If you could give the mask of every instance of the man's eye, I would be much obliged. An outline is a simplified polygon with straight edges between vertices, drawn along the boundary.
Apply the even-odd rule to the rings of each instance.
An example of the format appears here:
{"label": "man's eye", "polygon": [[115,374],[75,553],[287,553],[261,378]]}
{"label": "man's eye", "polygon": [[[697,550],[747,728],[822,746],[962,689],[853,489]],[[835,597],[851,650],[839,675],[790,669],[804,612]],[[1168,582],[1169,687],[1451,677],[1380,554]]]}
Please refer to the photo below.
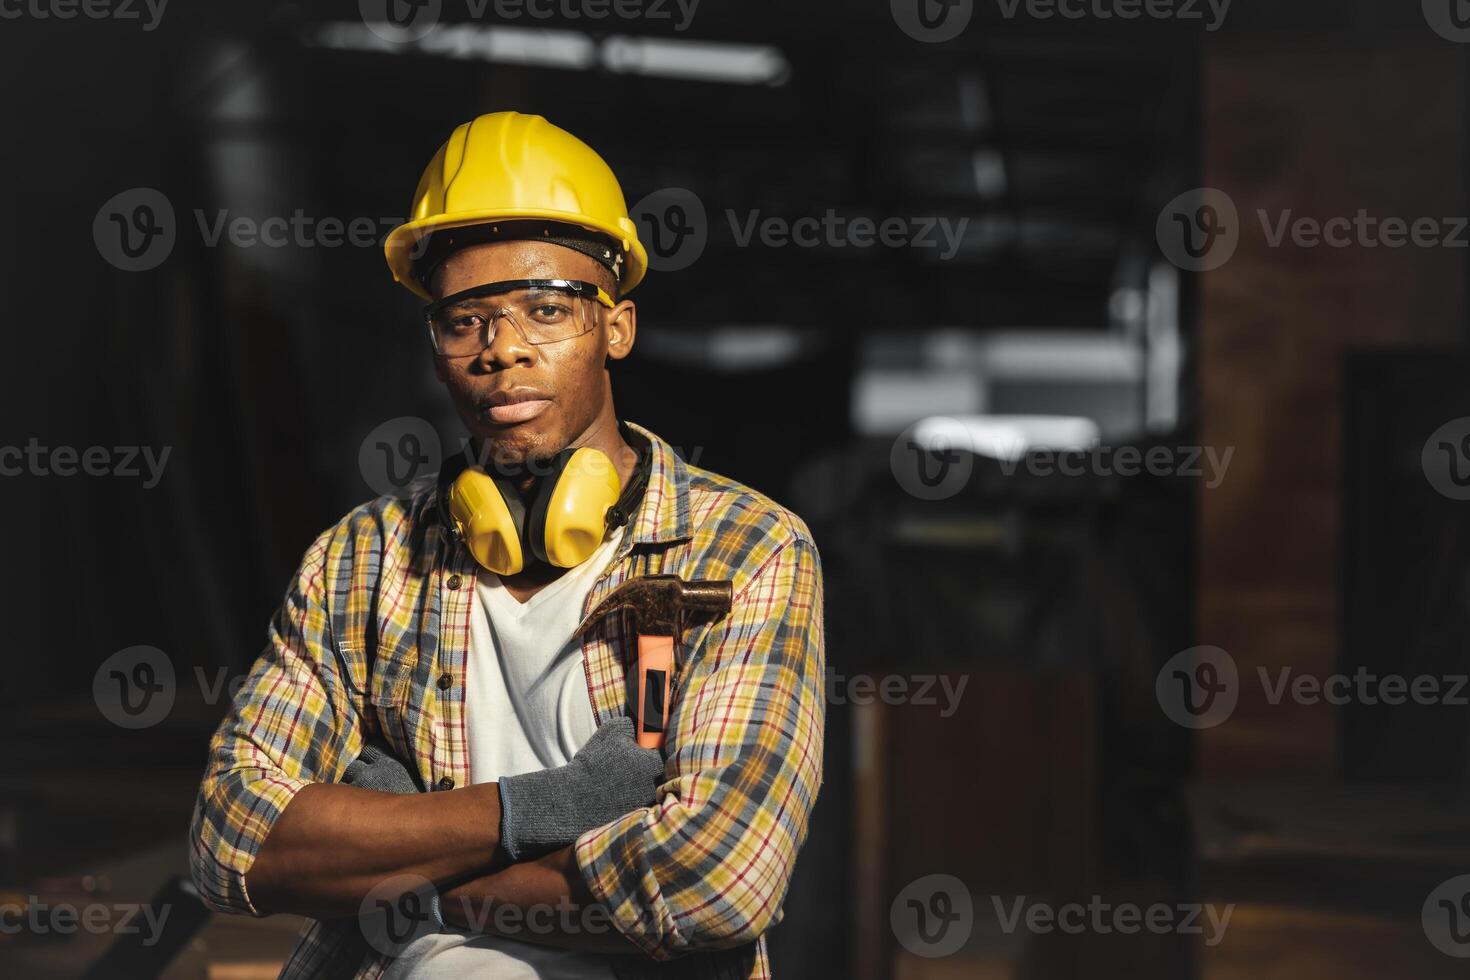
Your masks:
{"label": "man's eye", "polygon": [[569,314],[569,309],[562,305],[554,303],[541,303],[532,308],[531,315],[536,319],[542,322],[548,322],[560,319]]}
{"label": "man's eye", "polygon": [[447,328],[450,332],[458,334],[466,334],[476,332],[482,328],[484,321],[478,314],[456,314],[450,316],[447,321]]}

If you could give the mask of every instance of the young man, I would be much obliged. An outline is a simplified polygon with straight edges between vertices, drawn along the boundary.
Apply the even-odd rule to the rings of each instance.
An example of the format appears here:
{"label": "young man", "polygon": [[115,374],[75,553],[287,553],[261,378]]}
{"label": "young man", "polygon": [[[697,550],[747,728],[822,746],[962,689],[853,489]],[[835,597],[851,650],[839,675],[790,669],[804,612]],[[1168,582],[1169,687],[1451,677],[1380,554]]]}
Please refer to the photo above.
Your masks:
{"label": "young man", "polygon": [[[683,462],[659,436],[616,417],[608,366],[632,351],[637,311],[626,297],[647,266],[615,176],[591,148],[539,117],[495,112],[459,127],[426,169],[415,195],[411,221],[392,232],[386,246],[394,277],[423,298],[436,375],[446,385],[480,467],[453,460],[436,479],[358,507],[311,545],[269,631],[269,642],[213,740],[191,832],[193,878],[211,908],[257,915],[291,911],[311,918],[283,977],[769,977],[763,934],[776,923],[820,780],[824,717],[822,587],[818,554],[802,520],[749,488]],[[729,582],[729,613],[689,619],[677,637],[665,719],[649,693],[640,747],[628,718],[639,702],[637,618],[614,615],[583,621],[599,601],[625,582],[655,574]],[[373,912],[424,909],[410,935],[393,929],[385,950]]]}

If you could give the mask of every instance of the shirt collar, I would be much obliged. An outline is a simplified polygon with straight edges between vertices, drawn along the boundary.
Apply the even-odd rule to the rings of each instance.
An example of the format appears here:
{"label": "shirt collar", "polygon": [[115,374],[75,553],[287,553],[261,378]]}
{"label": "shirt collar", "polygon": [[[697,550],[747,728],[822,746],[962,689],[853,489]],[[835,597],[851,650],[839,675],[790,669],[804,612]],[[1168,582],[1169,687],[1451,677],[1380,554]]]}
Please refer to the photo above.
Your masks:
{"label": "shirt collar", "polygon": [[648,483],[631,523],[633,543],[664,543],[691,538],[688,495],[690,475],[688,466],[668,443],[649,430],[634,423],[625,421],[626,426],[635,433],[647,439],[650,445],[651,461]]}

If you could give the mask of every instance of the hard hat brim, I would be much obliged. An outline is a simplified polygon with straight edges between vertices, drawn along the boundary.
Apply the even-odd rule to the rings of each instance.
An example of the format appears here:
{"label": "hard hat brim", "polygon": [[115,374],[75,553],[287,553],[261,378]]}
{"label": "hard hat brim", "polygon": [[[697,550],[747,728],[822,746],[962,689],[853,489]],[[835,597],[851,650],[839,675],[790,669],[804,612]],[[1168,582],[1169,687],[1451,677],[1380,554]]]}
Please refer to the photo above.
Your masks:
{"label": "hard hat brim", "polygon": [[426,301],[433,298],[414,273],[414,263],[419,242],[435,231],[503,221],[524,220],[545,220],[578,227],[606,235],[620,245],[627,258],[626,272],[619,284],[619,296],[625,295],[641,282],[647,270],[647,253],[636,234],[612,224],[595,221],[584,215],[559,210],[518,208],[464,211],[432,216],[402,224],[392,230],[384,241],[385,256],[396,281]]}

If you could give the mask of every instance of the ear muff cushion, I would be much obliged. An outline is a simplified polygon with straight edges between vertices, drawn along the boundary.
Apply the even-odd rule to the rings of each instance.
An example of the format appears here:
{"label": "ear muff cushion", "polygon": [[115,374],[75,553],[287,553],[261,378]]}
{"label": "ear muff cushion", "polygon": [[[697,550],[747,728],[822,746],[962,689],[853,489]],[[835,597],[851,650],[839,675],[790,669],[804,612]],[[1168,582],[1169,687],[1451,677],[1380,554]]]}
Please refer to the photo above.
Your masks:
{"label": "ear muff cushion", "polygon": [[570,452],[555,479],[548,478],[538,493],[528,524],[528,533],[537,556],[555,566],[569,568],[586,561],[602,542],[607,531],[606,514],[619,498],[621,484],[611,459],[599,450],[589,447],[580,447]]}
{"label": "ear muff cushion", "polygon": [[448,496],[449,514],[466,545],[477,562],[487,569],[501,575],[515,574],[524,567],[524,555],[521,536],[524,518],[524,509],[514,488],[505,486],[502,479],[490,475],[477,468],[469,468],[460,474],[451,485]]}

